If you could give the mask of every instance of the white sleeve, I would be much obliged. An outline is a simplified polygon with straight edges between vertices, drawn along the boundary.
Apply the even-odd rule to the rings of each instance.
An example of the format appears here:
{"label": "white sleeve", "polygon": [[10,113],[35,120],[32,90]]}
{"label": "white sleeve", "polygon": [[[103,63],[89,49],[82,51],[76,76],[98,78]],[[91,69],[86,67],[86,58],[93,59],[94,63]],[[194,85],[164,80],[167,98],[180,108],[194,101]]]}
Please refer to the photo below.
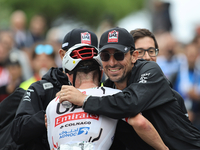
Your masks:
{"label": "white sleeve", "polygon": [[52,137],[51,129],[50,126],[51,128],[50,121],[50,106],[51,106],[49,102],[49,106],[48,104],[46,111],[47,119],[47,132],[49,147],[50,145],[50,150],[53,148]]}

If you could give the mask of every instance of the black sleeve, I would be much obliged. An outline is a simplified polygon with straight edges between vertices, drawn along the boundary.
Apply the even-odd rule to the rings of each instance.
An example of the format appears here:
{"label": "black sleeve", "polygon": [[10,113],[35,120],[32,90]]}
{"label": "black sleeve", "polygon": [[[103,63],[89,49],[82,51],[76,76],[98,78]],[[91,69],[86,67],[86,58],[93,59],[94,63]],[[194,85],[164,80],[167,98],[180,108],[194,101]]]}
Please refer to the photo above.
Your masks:
{"label": "black sleeve", "polygon": [[147,64],[143,66],[140,70],[139,75],[138,73],[136,77],[133,73],[130,80],[133,80],[131,84],[121,92],[113,95],[112,96],[96,97],[92,97],[94,96],[89,97],[85,105],[84,110],[85,112],[93,114],[98,114],[107,116],[115,119],[119,119],[129,117],[135,116],[137,114],[145,110],[147,110],[158,106],[173,100],[175,100],[173,96],[172,91],[164,75],[159,66],[155,63],[147,63]]}
{"label": "black sleeve", "polygon": [[21,88],[17,88],[13,93],[3,100],[0,104],[0,126],[1,130],[3,128],[10,123],[14,119],[17,109],[22,98],[25,92],[25,90]]}
{"label": "black sleeve", "polygon": [[172,89],[172,90],[174,93],[179,105],[180,105],[181,109],[185,115],[187,114],[187,110],[185,106],[184,100],[178,92]]}
{"label": "black sleeve", "polygon": [[21,100],[25,92],[25,90],[21,88],[17,88],[13,93],[3,100],[0,104],[0,139],[1,143],[0,145],[0,149],[20,149],[19,147],[23,146],[21,145],[16,145],[12,138],[10,137],[11,129],[12,122],[15,116],[16,111]]}
{"label": "black sleeve", "polygon": [[0,89],[0,94],[8,94],[6,89],[7,87],[7,85],[3,85],[5,86],[1,86]]}
{"label": "black sleeve", "polygon": [[45,123],[44,118],[45,113],[44,110],[42,102],[43,97],[42,96],[44,95],[44,91],[43,87],[38,83],[40,82],[36,82],[32,84],[26,92],[22,99],[21,103],[20,103],[14,119],[13,122],[11,134],[15,142],[18,144],[24,143],[31,140],[43,135],[46,131]]}

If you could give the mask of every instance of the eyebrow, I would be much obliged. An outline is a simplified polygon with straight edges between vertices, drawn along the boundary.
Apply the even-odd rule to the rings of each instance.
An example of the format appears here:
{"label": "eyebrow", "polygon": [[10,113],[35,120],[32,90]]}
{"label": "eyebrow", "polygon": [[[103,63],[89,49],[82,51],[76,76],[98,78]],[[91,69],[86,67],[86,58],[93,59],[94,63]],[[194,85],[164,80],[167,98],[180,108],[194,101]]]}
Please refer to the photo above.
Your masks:
{"label": "eyebrow", "polygon": [[[136,48],[136,50],[139,49],[143,49],[147,50],[144,48],[138,47],[140,48]],[[155,47],[148,47],[147,49],[151,48],[155,48],[156,49]]]}

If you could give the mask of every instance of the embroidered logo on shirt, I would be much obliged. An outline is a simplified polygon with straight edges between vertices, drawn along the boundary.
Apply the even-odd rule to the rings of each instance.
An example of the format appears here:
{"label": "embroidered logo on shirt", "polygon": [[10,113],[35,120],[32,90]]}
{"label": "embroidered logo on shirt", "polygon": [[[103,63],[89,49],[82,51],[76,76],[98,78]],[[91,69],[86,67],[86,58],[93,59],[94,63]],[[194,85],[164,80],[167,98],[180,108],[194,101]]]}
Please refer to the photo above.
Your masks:
{"label": "embroidered logo on shirt", "polygon": [[48,83],[44,83],[43,86],[43,87],[45,90],[48,89],[53,88],[53,84],[49,82]]}
{"label": "embroidered logo on shirt", "polygon": [[24,96],[23,101],[29,101],[30,103],[31,99],[30,98],[31,92],[33,92],[35,91],[31,89],[27,89],[26,94]]}
{"label": "embroidered logo on shirt", "polygon": [[139,83],[146,83],[149,75],[151,74],[149,73],[144,73],[146,74],[142,74],[140,78]]}

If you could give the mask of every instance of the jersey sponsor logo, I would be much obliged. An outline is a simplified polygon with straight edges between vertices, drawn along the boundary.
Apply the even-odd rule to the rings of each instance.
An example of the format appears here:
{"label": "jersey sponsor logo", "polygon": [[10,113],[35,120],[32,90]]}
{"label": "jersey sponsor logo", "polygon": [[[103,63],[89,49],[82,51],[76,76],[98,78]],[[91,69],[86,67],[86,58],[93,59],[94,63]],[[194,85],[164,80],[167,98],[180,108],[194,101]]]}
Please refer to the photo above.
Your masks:
{"label": "jersey sponsor logo", "polygon": [[27,89],[26,94],[24,96],[23,101],[29,101],[30,103],[31,99],[30,98],[31,92],[33,92],[35,91],[31,89]]}
{"label": "jersey sponsor logo", "polygon": [[74,110],[78,109],[82,109],[82,106],[73,105],[72,108],[66,108],[65,110],[61,111],[60,108],[62,107],[62,103],[61,105],[58,101],[56,109],[56,113],[60,115],[61,114],[65,114],[67,112],[74,112]]}
{"label": "jersey sponsor logo", "polygon": [[90,127],[81,127],[76,129],[72,129],[69,131],[63,131],[60,133],[59,134],[59,139],[67,137],[71,137],[79,135],[87,135],[89,131]]}
{"label": "jersey sponsor logo", "polygon": [[64,127],[79,126],[80,125],[90,125],[91,123],[91,121],[83,121],[85,122],[80,122],[68,123],[63,126],[63,125],[59,128],[62,129]]}
{"label": "jersey sponsor logo", "polygon": [[48,83],[44,83],[43,86],[43,87],[45,90],[48,89],[53,88],[53,84],[49,82]]}
{"label": "jersey sponsor logo", "polygon": [[149,75],[151,74],[149,73],[144,73],[146,74],[142,74],[140,78],[139,83],[146,83]]}
{"label": "jersey sponsor logo", "polygon": [[87,135],[90,128],[91,127],[83,127],[79,128],[79,130],[78,135],[82,134]]}
{"label": "jersey sponsor logo", "polygon": [[90,119],[99,120],[99,115],[93,115],[88,113],[82,112],[78,112],[76,113],[72,113],[63,115],[55,118],[55,127],[59,125],[68,121],[78,120],[83,119]]}
{"label": "jersey sponsor logo", "polygon": [[118,42],[118,38],[119,32],[115,30],[114,30],[108,33],[108,43],[112,42],[116,42],[117,43]]}
{"label": "jersey sponsor logo", "polygon": [[91,37],[90,33],[86,32],[82,33],[81,34],[81,43],[88,44],[92,45],[91,44]]}

